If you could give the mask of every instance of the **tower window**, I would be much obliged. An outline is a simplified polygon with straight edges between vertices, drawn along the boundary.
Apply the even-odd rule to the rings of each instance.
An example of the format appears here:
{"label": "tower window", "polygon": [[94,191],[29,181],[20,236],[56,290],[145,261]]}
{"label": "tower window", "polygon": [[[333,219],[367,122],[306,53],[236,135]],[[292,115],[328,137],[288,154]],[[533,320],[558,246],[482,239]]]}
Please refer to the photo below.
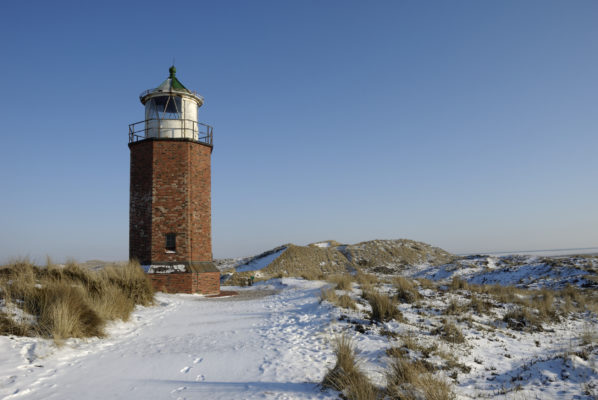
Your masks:
{"label": "tower window", "polygon": [[166,240],[166,244],[165,247],[166,251],[172,251],[172,252],[176,251],[176,234],[174,233],[169,233],[165,235]]}

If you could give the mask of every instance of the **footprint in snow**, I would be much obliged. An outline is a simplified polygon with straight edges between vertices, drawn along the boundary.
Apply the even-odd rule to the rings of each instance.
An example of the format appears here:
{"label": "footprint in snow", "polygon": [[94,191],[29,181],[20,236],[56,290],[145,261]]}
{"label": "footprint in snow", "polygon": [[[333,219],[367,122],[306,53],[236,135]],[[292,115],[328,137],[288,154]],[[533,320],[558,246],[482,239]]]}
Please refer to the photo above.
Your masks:
{"label": "footprint in snow", "polygon": [[194,364],[196,364],[200,363],[203,359],[204,358],[199,357],[197,359],[196,357],[193,361]]}
{"label": "footprint in snow", "polygon": [[187,388],[186,386],[183,386],[179,387],[171,391],[171,395],[172,394],[186,390]]}
{"label": "footprint in snow", "polygon": [[30,364],[34,361],[36,357],[35,354],[36,344],[34,343],[28,343],[22,348],[20,352],[21,354],[26,360]]}
{"label": "footprint in snow", "polygon": [[179,371],[182,373],[188,373],[191,368],[188,366],[186,366]]}
{"label": "footprint in snow", "polygon": [[195,379],[196,382],[201,382],[205,381],[205,376],[200,374],[201,375],[197,375]]}

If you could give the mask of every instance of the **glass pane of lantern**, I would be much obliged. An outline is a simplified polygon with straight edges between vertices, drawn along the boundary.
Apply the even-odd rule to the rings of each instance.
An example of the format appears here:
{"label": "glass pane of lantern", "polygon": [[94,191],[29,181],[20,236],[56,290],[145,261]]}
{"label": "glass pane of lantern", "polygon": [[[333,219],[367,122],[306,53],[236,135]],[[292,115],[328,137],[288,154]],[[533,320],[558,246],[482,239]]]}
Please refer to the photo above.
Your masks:
{"label": "glass pane of lantern", "polygon": [[152,99],[153,103],[152,107],[154,107],[157,113],[159,119],[181,119],[181,112],[182,102],[180,97],[168,96],[160,96]]}
{"label": "glass pane of lantern", "polygon": [[155,103],[155,99],[150,99],[147,105],[146,106],[147,114],[146,118],[149,119],[156,119],[159,117],[159,113],[157,107]]}

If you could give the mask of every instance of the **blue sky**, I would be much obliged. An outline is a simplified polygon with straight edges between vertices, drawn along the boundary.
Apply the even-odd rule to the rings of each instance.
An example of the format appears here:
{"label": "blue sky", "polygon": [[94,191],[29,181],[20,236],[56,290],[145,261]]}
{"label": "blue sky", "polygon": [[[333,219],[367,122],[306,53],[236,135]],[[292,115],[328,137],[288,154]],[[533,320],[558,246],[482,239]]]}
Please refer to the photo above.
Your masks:
{"label": "blue sky", "polygon": [[0,147],[0,261],[26,256],[43,263],[45,257],[120,260],[128,256],[128,195],[129,175],[128,124],[144,118],[138,94],[163,82],[174,57],[180,81],[206,98],[199,119],[214,126],[212,189],[214,257],[250,255],[290,241],[299,244],[328,239],[351,243],[377,238],[408,238],[424,241],[457,253],[598,246],[598,78],[598,1],[334,1],[44,2],[4,2],[0,7],[2,143]]}

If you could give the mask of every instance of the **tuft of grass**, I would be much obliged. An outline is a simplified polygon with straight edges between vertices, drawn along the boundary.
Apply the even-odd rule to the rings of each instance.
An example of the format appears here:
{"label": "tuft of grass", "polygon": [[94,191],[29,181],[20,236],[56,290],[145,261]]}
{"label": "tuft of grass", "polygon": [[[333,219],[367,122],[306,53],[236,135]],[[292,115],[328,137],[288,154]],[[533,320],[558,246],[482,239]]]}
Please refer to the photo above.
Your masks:
{"label": "tuft of grass", "polygon": [[300,275],[303,279],[308,280],[322,280],[326,277],[324,275],[321,271],[311,270],[306,270],[308,271],[303,271]]}
{"label": "tuft of grass", "polygon": [[41,335],[53,337],[55,341],[60,341],[67,338],[74,337],[80,338],[97,336],[100,337],[104,335],[104,326],[106,321],[100,317],[98,313],[88,304],[85,298],[85,294],[81,287],[73,286],[61,282],[48,287],[43,287],[36,290],[38,292],[35,298],[38,303],[40,313],[38,323],[38,328]]}
{"label": "tuft of grass", "polygon": [[452,322],[444,319],[441,326],[437,328],[432,331],[433,334],[440,335],[441,338],[450,343],[456,344],[465,343],[465,338],[462,333],[456,325]]}
{"label": "tuft of grass", "polygon": [[338,305],[343,308],[353,309],[357,309],[356,303],[355,302],[351,297],[346,294],[342,294],[338,299],[337,305]]}
{"label": "tuft of grass", "polygon": [[508,327],[514,330],[530,332],[539,332],[543,331],[543,329],[540,318],[536,315],[534,313],[530,312],[528,308],[520,306],[506,313],[503,318],[503,321],[506,322]]}
{"label": "tuft of grass", "polygon": [[434,290],[438,288],[437,287],[436,283],[429,279],[425,278],[417,278],[416,281],[418,282],[422,289],[430,289]]}
{"label": "tuft of grass", "polygon": [[464,312],[464,307],[461,305],[459,303],[456,299],[451,299],[451,300],[446,308],[444,312],[447,315],[459,315]]}
{"label": "tuft of grass", "polygon": [[591,345],[598,341],[598,334],[592,329],[590,325],[585,325],[580,337],[580,341],[582,346]]}
{"label": "tuft of grass", "polygon": [[30,325],[26,321],[20,320],[16,320],[5,313],[0,311],[0,334],[4,335],[27,336],[33,336],[33,332]]}
{"label": "tuft of grass", "polygon": [[371,319],[373,321],[377,321],[382,322],[392,320],[403,321],[403,316],[401,312],[398,308],[398,303],[396,298],[374,291],[363,294],[372,308]]}
{"label": "tuft of grass", "polygon": [[529,303],[528,303],[530,307],[535,308],[538,312],[538,317],[542,320],[557,322],[561,320],[560,319],[557,310],[555,307],[554,296],[554,292],[550,290],[546,289],[542,289],[537,295],[531,297]]}
{"label": "tuft of grass", "polygon": [[349,274],[336,274],[329,276],[328,281],[332,283],[336,284],[336,289],[338,290],[351,291],[352,289],[352,285],[353,277]]}
{"label": "tuft of grass", "polygon": [[376,284],[378,283],[378,277],[374,274],[365,273],[361,271],[359,271],[356,275],[356,280],[358,284],[362,287],[366,286],[371,287]]}
{"label": "tuft of grass", "polygon": [[339,296],[336,293],[334,288],[330,288],[326,289],[322,289],[320,295],[320,301],[327,301],[342,308],[355,309],[357,308],[355,301],[351,297],[346,294]]}
{"label": "tuft of grass", "polygon": [[334,289],[335,288],[328,288],[326,289],[321,289],[320,296],[320,301],[327,301],[331,303],[336,304],[338,300],[338,297]]}
{"label": "tuft of grass", "polygon": [[469,290],[469,285],[467,281],[463,280],[457,276],[453,276],[451,283],[449,285],[449,289],[454,291],[455,290]]}
{"label": "tuft of grass", "polygon": [[398,289],[397,298],[401,301],[405,303],[412,303],[420,299],[421,297],[420,293],[418,292],[416,284],[413,281],[401,276],[398,276],[393,279],[394,286]]}
{"label": "tuft of grass", "polygon": [[57,342],[70,337],[81,337],[103,336],[105,323],[110,320],[117,319],[127,320],[136,304],[147,305],[153,303],[153,289],[143,270],[135,263],[129,263],[119,266],[110,267],[99,271],[93,271],[70,262],[64,267],[54,266],[50,260],[45,268],[35,266],[27,262],[17,262],[0,269],[0,297],[4,302],[20,309],[18,313],[31,317],[18,321],[5,314],[0,319],[0,334],[27,334],[53,338]]}
{"label": "tuft of grass", "polygon": [[472,294],[468,308],[472,310],[478,314],[484,314],[489,313],[489,312],[492,307],[492,303],[486,300],[481,299],[480,297],[472,293]]}
{"label": "tuft of grass", "polygon": [[343,393],[345,399],[356,400],[374,400],[378,398],[378,390],[370,381],[360,368],[355,352],[354,343],[346,336],[343,335],[336,338],[334,342],[334,351],[336,358],[336,365],[327,373],[322,382],[323,388],[331,388]]}
{"label": "tuft of grass", "polygon": [[411,361],[401,355],[392,358],[386,373],[387,386],[386,387],[386,398],[412,400],[420,399],[433,400],[448,400],[455,399],[455,395],[450,384],[443,380],[434,376],[422,363]]}
{"label": "tuft of grass", "polygon": [[[412,350],[421,352],[424,358],[429,358],[431,354],[432,354],[438,350],[438,345],[434,343],[427,347],[415,342],[410,336],[411,342],[407,342],[406,337],[403,337],[403,341],[405,346]],[[408,344],[412,346],[410,348]]]}

